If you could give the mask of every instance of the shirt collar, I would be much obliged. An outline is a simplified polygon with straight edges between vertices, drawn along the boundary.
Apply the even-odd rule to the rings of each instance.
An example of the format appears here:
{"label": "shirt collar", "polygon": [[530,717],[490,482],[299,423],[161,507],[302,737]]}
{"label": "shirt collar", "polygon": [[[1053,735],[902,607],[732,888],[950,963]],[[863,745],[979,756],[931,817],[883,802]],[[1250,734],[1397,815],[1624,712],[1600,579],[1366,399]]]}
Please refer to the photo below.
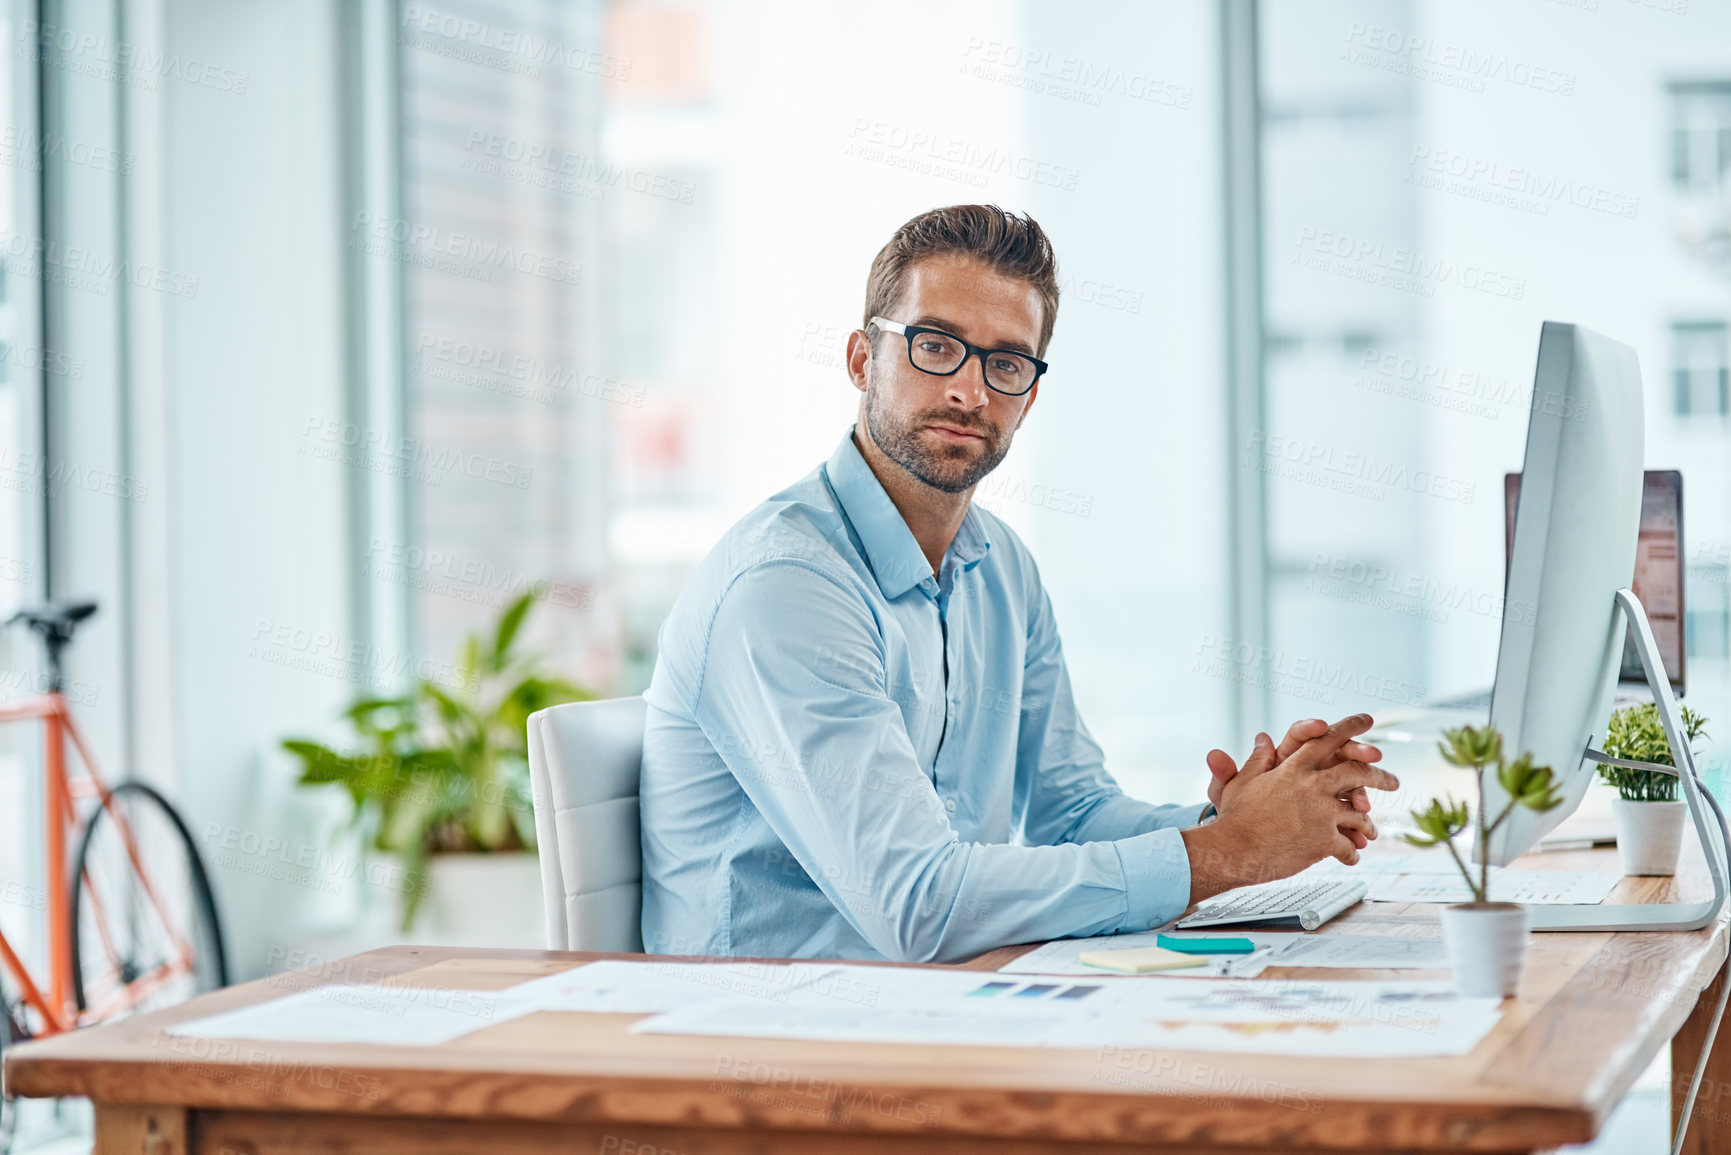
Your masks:
{"label": "shirt collar", "polygon": [[[902,516],[859,451],[851,426],[824,468],[845,517],[858,536],[875,579],[885,597],[893,600],[932,576],[931,567]],[[991,544],[983,521],[971,504],[945,556],[966,571],[983,559]]]}

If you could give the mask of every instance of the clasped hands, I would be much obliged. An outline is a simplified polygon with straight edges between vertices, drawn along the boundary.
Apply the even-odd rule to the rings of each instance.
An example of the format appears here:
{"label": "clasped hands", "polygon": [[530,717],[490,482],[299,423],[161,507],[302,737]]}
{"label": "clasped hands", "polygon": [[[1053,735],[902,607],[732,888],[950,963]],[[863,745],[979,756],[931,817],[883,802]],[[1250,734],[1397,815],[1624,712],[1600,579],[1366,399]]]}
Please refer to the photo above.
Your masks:
{"label": "clasped hands", "polygon": [[1240,768],[1224,750],[1211,750],[1207,759],[1212,778],[1207,795],[1220,814],[1214,822],[1182,832],[1190,862],[1192,903],[1238,886],[1288,877],[1329,855],[1352,865],[1376,833],[1366,789],[1396,790],[1398,778],[1372,763],[1381,759],[1380,749],[1356,739],[1373,727],[1373,718],[1359,713],[1330,725],[1317,718],[1295,723],[1277,746],[1266,733],[1258,733],[1253,751]]}

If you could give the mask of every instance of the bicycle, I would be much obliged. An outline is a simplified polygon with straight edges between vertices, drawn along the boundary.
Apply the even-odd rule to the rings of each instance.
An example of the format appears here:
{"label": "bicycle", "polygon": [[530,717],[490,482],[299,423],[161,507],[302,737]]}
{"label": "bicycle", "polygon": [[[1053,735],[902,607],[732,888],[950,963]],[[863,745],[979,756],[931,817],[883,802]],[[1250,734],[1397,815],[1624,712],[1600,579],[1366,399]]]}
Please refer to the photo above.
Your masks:
{"label": "bicycle", "polygon": [[[0,1055],[11,1044],[174,1003],[228,983],[227,963],[211,883],[184,820],[160,793],[145,783],[128,779],[108,788],[73,716],[61,667],[61,655],[79,626],[97,611],[94,600],[52,602],[22,609],[0,627],[23,624],[39,636],[47,652],[47,691],[0,705],[0,724],[42,721],[45,794],[45,893],[27,904],[47,913],[47,982],[38,983],[0,932]],[[6,1094],[0,1069],[0,1155],[7,1151],[16,1121],[16,1102]],[[76,753],[85,773],[76,779],[68,775],[67,746]],[[67,847],[76,840],[77,851],[67,871]],[[7,995],[7,976],[17,995]]]}

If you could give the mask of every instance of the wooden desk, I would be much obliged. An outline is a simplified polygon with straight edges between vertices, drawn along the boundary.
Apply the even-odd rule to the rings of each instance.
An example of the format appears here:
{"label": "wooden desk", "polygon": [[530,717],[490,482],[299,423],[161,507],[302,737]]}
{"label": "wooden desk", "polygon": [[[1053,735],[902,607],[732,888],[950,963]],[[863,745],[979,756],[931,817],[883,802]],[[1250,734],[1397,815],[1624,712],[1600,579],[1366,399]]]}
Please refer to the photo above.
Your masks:
{"label": "wooden desk", "polygon": [[[1692,934],[1535,934],[1522,987],[1496,1029],[1467,1057],[1413,1060],[1307,1059],[1183,1052],[870,1045],[628,1034],[633,1015],[545,1014],[494,1025],[444,1046],[421,1048],[235,1042],[219,1046],[158,1033],[162,1025],[283,995],[282,976],[213,993],[185,1006],[30,1044],[8,1052],[7,1083],[25,1096],[87,1096],[96,1102],[99,1155],[318,1152],[595,1152],[614,1155],[908,1151],[1000,1154],[1299,1151],[1531,1151],[1592,1138],[1627,1088],[1668,1040],[1684,1087],[1725,968],[1726,924]],[[490,990],[604,955],[400,947],[359,956],[332,969],[328,982],[392,977],[443,988]],[[1731,1045],[1717,1045],[1690,1131],[1694,1151],[1731,1151]],[[1376,904],[1334,920],[1328,932],[1434,934],[1434,909]],[[1695,897],[1705,886],[1697,861],[1678,881],[1625,879],[1612,902]],[[1615,861],[1605,851],[1534,856],[1525,865],[1576,869]],[[1269,977],[1348,978],[1443,977],[1419,972],[1283,970]],[[966,965],[989,970],[1026,948],[1004,948]]]}

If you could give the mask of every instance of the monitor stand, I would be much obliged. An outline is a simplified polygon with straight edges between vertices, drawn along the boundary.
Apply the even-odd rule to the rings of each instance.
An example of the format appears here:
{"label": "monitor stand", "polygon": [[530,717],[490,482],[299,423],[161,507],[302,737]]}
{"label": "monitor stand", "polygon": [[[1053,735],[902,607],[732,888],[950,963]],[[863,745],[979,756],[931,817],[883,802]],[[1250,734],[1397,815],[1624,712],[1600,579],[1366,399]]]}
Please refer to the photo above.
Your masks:
{"label": "monitor stand", "polygon": [[1727,900],[1727,852],[1731,845],[1722,813],[1701,782],[1682,724],[1680,713],[1642,605],[1629,588],[1617,590],[1615,602],[1632,629],[1635,645],[1677,767],[1613,759],[1590,747],[1584,756],[1592,762],[1652,770],[1677,776],[1704,851],[1713,888],[1711,900],[1689,903],[1573,905],[1528,905],[1532,931],[1689,931],[1705,927],[1717,918]]}

